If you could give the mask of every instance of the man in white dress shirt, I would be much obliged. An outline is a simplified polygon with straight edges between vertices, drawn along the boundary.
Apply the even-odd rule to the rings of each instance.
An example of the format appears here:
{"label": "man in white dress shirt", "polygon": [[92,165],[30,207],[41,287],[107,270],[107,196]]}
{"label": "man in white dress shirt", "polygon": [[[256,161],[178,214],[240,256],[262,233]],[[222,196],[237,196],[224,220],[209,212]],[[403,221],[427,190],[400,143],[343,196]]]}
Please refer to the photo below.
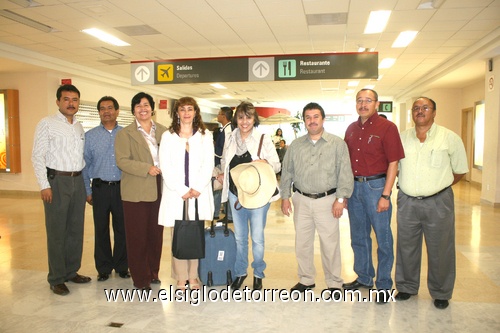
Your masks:
{"label": "man in white dress shirt", "polygon": [[32,160],[37,180],[41,190],[41,198],[44,202],[49,271],[47,279],[53,292],[58,295],[65,295],[70,292],[64,282],[85,283],[92,281],[90,277],[84,276],[78,274],[81,264],[83,244],[84,218],[86,195],[84,183],[81,171],[85,165],[83,155],[85,137],[83,128],[74,115],[78,112],[80,100],[80,92],[74,85],[64,85],[59,87],[56,94],[59,111],[54,115],[43,118],[36,127],[32,156]]}

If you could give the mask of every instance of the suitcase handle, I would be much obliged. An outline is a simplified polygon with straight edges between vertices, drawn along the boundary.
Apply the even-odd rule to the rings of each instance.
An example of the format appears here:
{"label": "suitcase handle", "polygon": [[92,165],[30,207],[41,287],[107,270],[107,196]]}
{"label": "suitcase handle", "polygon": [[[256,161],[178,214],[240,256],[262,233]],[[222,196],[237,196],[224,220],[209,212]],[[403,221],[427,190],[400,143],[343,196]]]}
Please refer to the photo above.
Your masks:
{"label": "suitcase handle", "polygon": [[[226,213],[223,219],[224,227],[224,236],[227,237],[229,236],[228,221],[227,216],[228,202],[225,203],[225,211]],[[210,237],[213,238],[215,237],[215,229],[214,220],[211,221],[210,232]]]}
{"label": "suitcase handle", "polygon": [[[211,221],[210,232],[210,237],[213,238],[215,237],[215,227],[214,220]],[[227,237],[229,236],[229,231],[228,226],[227,219],[224,219],[224,236]]]}

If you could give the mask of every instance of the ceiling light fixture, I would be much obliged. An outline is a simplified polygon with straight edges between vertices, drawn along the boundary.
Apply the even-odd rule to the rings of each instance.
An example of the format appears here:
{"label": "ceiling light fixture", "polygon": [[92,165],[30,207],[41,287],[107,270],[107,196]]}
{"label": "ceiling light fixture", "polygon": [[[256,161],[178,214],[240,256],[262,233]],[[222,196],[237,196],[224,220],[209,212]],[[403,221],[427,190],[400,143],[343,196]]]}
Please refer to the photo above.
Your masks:
{"label": "ceiling light fixture", "polygon": [[357,87],[359,85],[359,81],[349,81],[347,85],[349,87]]}
{"label": "ceiling light fixture", "polygon": [[406,47],[414,40],[418,33],[418,31],[402,31],[398,36],[392,45],[392,48],[401,48]]}
{"label": "ceiling light fixture", "polygon": [[364,31],[365,34],[372,34],[379,33],[383,32],[388,22],[389,18],[391,14],[391,11],[387,10],[382,10],[378,11],[371,11],[370,14],[367,24]]}
{"label": "ceiling light fixture", "polygon": [[2,10],[0,10],[0,16],[2,16],[9,19],[14,21],[31,27],[47,33],[58,31],[52,27],[36,21],[24,16],[17,14],[16,13],[6,9]]}
{"label": "ceiling light fixture", "polygon": [[378,68],[380,69],[384,69],[392,67],[395,64],[396,60],[397,59],[391,58],[384,58],[380,63]]}
{"label": "ceiling light fixture", "polygon": [[219,83],[211,83],[213,84],[209,84],[213,87],[219,89],[227,89],[226,87]]}
{"label": "ceiling light fixture", "polygon": [[446,0],[422,0],[418,6],[417,9],[436,9],[440,7],[444,2]]}
{"label": "ceiling light fixture", "polygon": [[220,97],[227,99],[232,99],[234,98],[230,95],[226,94],[224,95],[223,95]]}
{"label": "ceiling light fixture", "polygon": [[36,7],[41,6],[43,5],[32,0],[8,0],[11,2],[19,5],[25,8],[32,7]]}
{"label": "ceiling light fixture", "polygon": [[115,51],[109,49],[104,47],[96,47],[91,49],[109,55],[118,59],[121,59],[125,57],[125,55]]}
{"label": "ceiling light fixture", "polygon": [[85,29],[81,31],[85,33],[86,33],[106,43],[116,46],[129,46],[131,45],[127,43],[118,38],[111,35],[99,29],[95,28],[91,28],[89,29]]}

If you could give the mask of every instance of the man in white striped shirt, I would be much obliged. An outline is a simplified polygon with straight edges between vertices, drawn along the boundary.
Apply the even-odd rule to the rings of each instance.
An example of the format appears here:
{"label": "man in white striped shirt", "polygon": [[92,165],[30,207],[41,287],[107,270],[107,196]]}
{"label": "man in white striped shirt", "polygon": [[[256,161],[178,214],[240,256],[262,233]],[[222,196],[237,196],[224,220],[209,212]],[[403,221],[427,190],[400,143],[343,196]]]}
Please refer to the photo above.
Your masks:
{"label": "man in white striped shirt", "polygon": [[81,265],[83,243],[84,215],[86,196],[83,178],[81,172],[85,164],[83,154],[85,136],[82,125],[76,120],[75,115],[79,110],[80,92],[74,85],[64,85],[59,87],[56,94],[59,111],[54,115],[43,118],[36,127],[32,156],[32,160],[37,180],[41,190],[41,198],[44,204],[49,268],[48,281],[53,292],[58,295],[65,295],[70,292],[64,282],[85,283],[90,282],[90,277],[79,275],[78,271]]}

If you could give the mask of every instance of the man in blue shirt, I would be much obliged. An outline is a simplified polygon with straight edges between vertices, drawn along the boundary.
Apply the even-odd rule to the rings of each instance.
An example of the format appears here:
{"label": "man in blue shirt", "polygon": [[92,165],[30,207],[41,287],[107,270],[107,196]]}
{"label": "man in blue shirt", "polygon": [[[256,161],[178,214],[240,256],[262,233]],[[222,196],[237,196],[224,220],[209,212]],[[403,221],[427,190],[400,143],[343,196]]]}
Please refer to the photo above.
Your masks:
{"label": "man in blue shirt", "polygon": [[[119,105],[115,98],[108,96],[104,96],[99,100],[97,107],[101,121],[100,125],[88,131],[85,135],[84,159],[86,164],[83,173],[88,203],[93,206],[93,214],[95,230],[95,246],[94,251],[95,265],[98,272],[98,281],[106,281],[113,269],[123,278],[129,278],[124,221],[124,217],[120,189],[120,183],[121,171],[116,165],[114,144],[116,135],[122,128],[117,122],[119,111]],[[111,246],[109,225],[110,213],[112,214],[112,220],[114,239],[113,252]]]}

